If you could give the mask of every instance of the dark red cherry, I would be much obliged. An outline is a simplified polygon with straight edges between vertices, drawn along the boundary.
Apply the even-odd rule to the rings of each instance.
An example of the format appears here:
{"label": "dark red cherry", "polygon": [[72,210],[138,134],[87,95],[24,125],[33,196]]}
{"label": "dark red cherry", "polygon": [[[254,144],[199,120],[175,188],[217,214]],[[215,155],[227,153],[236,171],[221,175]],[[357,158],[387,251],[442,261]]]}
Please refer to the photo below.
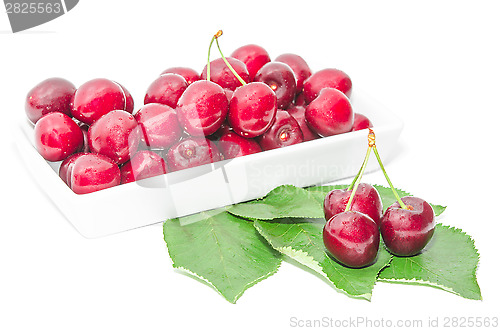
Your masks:
{"label": "dark red cherry", "polygon": [[289,53],[278,56],[274,61],[286,63],[291,68],[295,75],[296,79],[296,88],[297,92],[302,91],[304,81],[311,76],[312,72],[308,65],[304,59],[298,55]]}
{"label": "dark red cherry", "polygon": [[115,83],[117,84],[121,87],[125,95],[125,108],[124,110],[132,114],[134,109],[134,100],[130,92],[122,85],[116,82]]}
{"label": "dark red cherry", "polygon": [[167,152],[166,157],[167,164],[170,171],[175,171],[189,168],[211,163],[223,160],[223,156],[213,142],[204,138],[193,138],[187,137],[172,146]]}
{"label": "dark red cherry", "polygon": [[52,112],[60,112],[70,116],[71,114],[71,102],[76,89],[76,87],[70,82],[61,78],[50,78],[41,82],[31,89],[26,96],[25,109],[28,118],[32,123],[36,123],[42,116]]}
{"label": "dark red cherry", "polygon": [[256,74],[262,66],[271,61],[268,53],[265,49],[260,46],[251,44],[237,48],[230,56],[241,61],[247,66],[248,72],[250,77],[250,81],[253,81]]}
{"label": "dark red cherry", "polygon": [[305,118],[308,125],[315,132],[322,136],[330,136],[351,131],[353,125],[354,115],[350,102],[346,95],[338,90],[331,88],[324,88],[314,100],[306,107],[305,114]]}
{"label": "dark red cherry", "polygon": [[323,229],[323,241],[328,252],[339,262],[349,267],[358,268],[367,266],[373,263],[376,259],[380,242],[380,236],[377,224],[371,218],[364,214],[353,211],[348,211],[337,214],[328,220]]}
{"label": "dark red cherry", "polygon": [[293,106],[285,110],[291,115],[292,115],[299,125],[304,137],[304,141],[308,141],[316,139],[321,137],[319,135],[310,129],[306,122],[305,117],[305,107],[301,106]]}
{"label": "dark red cherry", "polygon": [[171,73],[181,75],[186,81],[188,85],[189,85],[196,81],[201,79],[200,74],[199,76],[198,72],[193,69],[186,67],[174,67],[166,69],[162,72],[162,76],[164,74]]}
{"label": "dark red cherry", "polygon": [[[360,183],[354,196],[351,206],[351,210],[359,212],[368,215],[378,226],[380,223],[383,211],[383,207],[381,198],[377,190],[371,185],[364,183]],[[324,200],[324,207],[325,219],[329,219],[335,215],[345,211],[349,199],[352,192],[352,190],[342,189],[334,189],[327,194]]]}
{"label": "dark red cherry", "polygon": [[353,124],[352,131],[356,131],[365,129],[373,127],[373,125],[369,119],[364,115],[358,113],[354,113],[354,120]]}
{"label": "dark red cherry", "polygon": [[59,168],[59,175],[66,185],[70,186],[72,169],[77,158],[82,155],[86,154],[87,153],[79,152],[81,153],[76,153],[69,156],[62,162]]}
{"label": "dark red cherry", "polygon": [[320,91],[324,88],[334,88],[344,93],[348,97],[350,96],[352,88],[352,82],[349,76],[344,72],[340,70],[336,69],[324,69],[314,73],[306,80],[304,82],[303,92],[307,103],[312,102],[318,95]]}
{"label": "dark red cherry", "polygon": [[105,155],[90,153],[83,153],[71,160],[71,165],[68,169],[67,175],[69,187],[77,194],[85,194],[109,188],[120,184],[120,170],[116,163]]}
{"label": "dark red cherry", "polygon": [[176,111],[172,108],[166,105],[155,103],[149,103],[141,108],[134,116],[139,126],[141,127],[146,145],[154,149],[166,149],[181,138],[182,130],[179,124]]}
{"label": "dark red cherry", "polygon": [[244,138],[233,132],[227,132],[219,139],[218,144],[219,149],[224,156],[224,159],[230,159],[246,155],[257,153],[263,151],[259,145],[255,140],[251,139]]}
{"label": "dark red cherry", "polygon": [[129,113],[122,110],[114,110],[103,116],[91,125],[88,132],[89,144],[91,152],[101,154],[108,157],[118,164],[121,164],[129,160],[132,155],[138,150],[139,143],[142,137],[142,133],[135,118]]}
{"label": "dark red cherry", "polygon": [[164,174],[168,173],[167,172],[167,167],[164,159],[154,152],[152,151],[143,150],[136,153],[129,161],[122,165],[120,169],[121,175],[121,184],[123,184]]}
{"label": "dark red cherry", "polygon": [[269,129],[276,116],[277,108],[277,102],[276,95],[268,85],[258,82],[253,82],[236,89],[230,102],[228,117],[228,122],[235,132],[241,136],[247,138],[252,138],[260,135]]}
{"label": "dark red cherry", "polygon": [[[228,67],[221,57],[210,62],[210,81],[215,82],[223,88],[234,90],[238,87],[242,86],[242,84]],[[239,60],[230,57],[226,57],[226,60],[230,63],[233,68],[243,80],[247,83],[251,81],[248,71],[245,64]],[[207,79],[207,67],[206,65],[202,72],[201,77],[204,81]]]}
{"label": "dark red cherry", "polygon": [[179,99],[188,86],[188,84],[185,79],[181,76],[177,74],[169,73],[171,74],[164,74],[160,76],[151,83],[147,90],[144,100],[144,104],[157,103],[164,104],[173,108],[175,108]]}
{"label": "dark red cherry", "polygon": [[276,114],[276,119],[270,128],[262,135],[256,138],[257,141],[264,151],[292,145],[302,142],[304,140],[302,132],[299,125],[293,116],[292,116],[286,111],[282,110],[278,110]]}
{"label": "dark red cherry", "polygon": [[286,109],[292,102],[295,96],[296,90],[296,82],[294,74],[291,68],[287,64],[279,62],[269,62],[262,67],[256,74],[254,81],[258,82],[262,82],[268,85],[275,92],[277,99],[277,107],[280,109]]}
{"label": "dark red cherry", "polygon": [[81,150],[83,146],[84,142],[83,132],[75,121],[67,115],[59,112],[52,112],[39,119],[35,125],[34,130],[34,140],[36,148],[42,157],[48,161],[59,161],[63,160],[70,155]]}
{"label": "dark red cherry", "polygon": [[216,132],[224,121],[228,111],[228,101],[225,93],[222,87],[212,81],[201,80],[195,82],[189,86],[178,101],[177,112],[179,122],[186,132],[193,136],[207,136]]}

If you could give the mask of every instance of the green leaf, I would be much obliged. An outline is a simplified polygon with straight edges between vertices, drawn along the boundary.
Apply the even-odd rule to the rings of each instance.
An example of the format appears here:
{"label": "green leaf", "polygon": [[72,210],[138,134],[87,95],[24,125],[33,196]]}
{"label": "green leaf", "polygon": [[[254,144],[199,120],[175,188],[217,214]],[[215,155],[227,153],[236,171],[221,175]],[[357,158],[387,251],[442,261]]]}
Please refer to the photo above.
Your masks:
{"label": "green leaf", "polygon": [[382,271],[379,276],[379,280],[392,283],[405,283],[430,286],[440,288],[468,299],[481,300],[481,294],[476,277],[476,271],[479,260],[479,255],[472,238],[459,229],[447,226],[441,224],[437,224],[433,238],[426,248],[421,254],[411,257],[394,257],[390,266]]}
{"label": "green leaf", "polygon": [[257,220],[270,220],[282,218],[324,218],[323,208],[321,203],[307,190],[291,185],[284,185],[276,188],[270,192],[264,198],[234,205],[227,208],[228,212],[234,215],[248,219]]}
{"label": "green leaf", "polygon": [[281,255],[271,248],[267,242],[259,235],[253,226],[252,222],[238,218],[226,212],[222,208],[186,217],[166,221],[163,226],[164,238],[174,267],[185,270],[210,284],[225,298],[232,303],[236,302],[246,289],[275,273],[279,268],[281,261]]}
{"label": "green leaf", "polygon": [[371,294],[379,272],[390,263],[391,255],[381,246],[377,260],[373,265],[363,268],[356,269],[343,266],[330,257],[325,249],[322,237],[322,231],[324,224],[324,220],[319,220],[304,220],[300,222],[296,220],[283,220],[276,222],[255,221],[254,225],[262,236],[271,244],[273,248],[295,260],[313,271],[324,278],[337,289],[351,297],[363,298],[369,300],[371,299]]}

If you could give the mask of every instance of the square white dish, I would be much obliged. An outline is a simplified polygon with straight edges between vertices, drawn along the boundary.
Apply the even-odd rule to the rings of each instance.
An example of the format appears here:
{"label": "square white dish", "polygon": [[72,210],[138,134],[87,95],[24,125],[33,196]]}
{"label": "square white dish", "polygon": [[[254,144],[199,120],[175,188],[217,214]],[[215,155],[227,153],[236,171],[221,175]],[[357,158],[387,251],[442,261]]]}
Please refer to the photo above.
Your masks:
{"label": "square white dish", "polygon": [[[114,187],[89,194],[77,195],[58,177],[59,162],[55,163],[45,161],[36,151],[33,141],[33,126],[27,121],[23,121],[17,137],[18,149],[28,168],[41,187],[68,220],[84,237],[95,238],[143,226],[161,222],[168,219],[187,215],[261,197],[279,185],[288,184],[303,187],[327,183],[340,179],[355,175],[359,169],[367,149],[367,129],[314,140],[283,148],[264,152],[172,173]],[[365,94],[357,90],[352,95],[351,100],[354,111],[366,115],[373,123],[378,145],[383,158],[394,148],[403,127],[402,120]],[[375,170],[378,166],[372,157],[367,167],[367,171]]]}

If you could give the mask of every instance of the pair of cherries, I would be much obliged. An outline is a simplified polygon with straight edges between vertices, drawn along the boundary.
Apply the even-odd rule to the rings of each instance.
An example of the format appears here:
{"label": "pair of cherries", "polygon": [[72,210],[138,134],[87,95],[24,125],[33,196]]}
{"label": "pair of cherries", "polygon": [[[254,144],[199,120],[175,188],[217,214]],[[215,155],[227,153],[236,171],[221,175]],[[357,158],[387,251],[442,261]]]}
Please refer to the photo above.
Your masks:
{"label": "pair of cherries", "polygon": [[[327,221],[323,230],[323,239],[326,249],[337,261],[349,267],[360,268],[373,264],[377,257],[381,235],[387,249],[396,256],[412,256],[418,254],[427,244],[433,236],[435,224],[433,208],[424,200],[416,197],[408,196],[400,198],[391,183],[384,168],[374,142],[374,132],[370,129],[368,151],[360,171],[348,188],[332,190],[326,196],[324,202],[324,210]],[[371,184],[359,183],[372,148],[387,180],[396,197],[397,201],[384,212],[381,198],[377,190]]]}

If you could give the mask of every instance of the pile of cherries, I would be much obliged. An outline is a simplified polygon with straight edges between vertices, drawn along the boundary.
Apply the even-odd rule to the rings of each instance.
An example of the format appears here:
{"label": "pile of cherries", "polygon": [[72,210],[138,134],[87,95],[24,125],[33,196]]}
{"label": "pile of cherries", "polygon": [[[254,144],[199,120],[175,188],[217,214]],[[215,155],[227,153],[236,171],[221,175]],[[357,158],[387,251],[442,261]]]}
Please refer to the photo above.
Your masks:
{"label": "pile of cherries", "polygon": [[282,54],[272,61],[266,50],[253,44],[238,48],[227,58],[223,55],[218,42],[221,30],[211,39],[216,41],[221,57],[208,63],[200,74],[191,68],[175,67],[166,70],[147,87],[143,106],[134,113],[134,101],[129,91],[118,83],[108,79],[93,79],[76,88],[71,82],[61,78],[50,78],[38,84],[28,93],[25,107],[28,118],[35,124],[34,133],[35,147],[47,161],[62,161],[59,173],[64,182],[77,194],[92,192],[117,185],[201,165],[291,145],[323,137],[364,129],[373,126],[369,119],[353,111],[349,98],[352,90],[352,82],[348,75],[337,69],[324,69],[313,73],[303,58],[294,54]]}

